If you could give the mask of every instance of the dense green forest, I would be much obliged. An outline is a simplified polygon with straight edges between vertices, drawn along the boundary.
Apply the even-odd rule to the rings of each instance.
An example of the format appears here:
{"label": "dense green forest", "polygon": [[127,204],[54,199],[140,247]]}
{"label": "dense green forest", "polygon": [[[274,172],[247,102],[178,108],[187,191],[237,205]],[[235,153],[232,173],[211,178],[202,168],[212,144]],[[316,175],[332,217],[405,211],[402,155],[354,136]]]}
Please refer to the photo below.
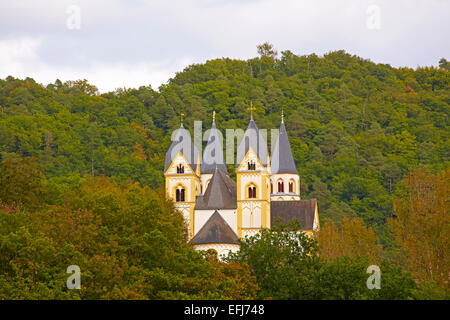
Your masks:
{"label": "dense green forest", "polygon": [[[298,56],[287,50],[277,54],[271,46],[259,46],[259,56],[246,61],[223,58],[189,66],[157,90],[149,86],[100,94],[94,85],[82,80],[55,83],[44,86],[29,78],[22,80],[9,77],[0,81],[0,155],[4,177],[0,178],[1,248],[3,257],[13,257],[15,237],[36,245],[40,263],[46,254],[59,261],[65,261],[67,255],[81,252],[86,266],[112,263],[123,270],[122,281],[135,277],[132,283],[149,289],[119,287],[115,292],[112,282],[105,281],[104,289],[91,289],[87,298],[113,297],[176,298],[257,298],[256,288],[239,289],[239,282],[252,283],[252,278],[236,278],[236,272],[252,262],[236,259],[236,266],[214,267],[214,262],[202,259],[183,244],[180,228],[172,219],[168,229],[151,224],[172,211],[161,199],[165,151],[169,148],[171,132],[180,126],[180,114],[185,113],[184,126],[192,131],[194,121],[202,119],[205,130],[209,127],[215,110],[218,129],[235,128],[245,129],[249,120],[249,103],[255,105],[254,118],[260,128],[278,128],[282,108],[295,161],[301,177],[301,195],[303,199],[318,198],[321,223],[329,221],[340,226],[346,219],[359,218],[374,231],[376,243],[386,248],[396,247],[395,237],[389,230],[387,220],[394,215],[393,199],[405,197],[407,193],[404,176],[420,167],[430,174],[446,171],[449,166],[449,63],[442,58],[438,67],[394,68],[339,51],[318,55]],[[54,219],[74,219],[63,223],[78,225],[76,220],[101,219],[75,237],[88,232],[91,237],[85,248],[63,247],[68,250],[53,256],[50,252],[63,243],[63,234],[57,230],[38,230],[42,223]],[[157,260],[163,257],[172,261],[153,265],[145,250],[146,241],[174,247],[170,255],[159,251]],[[208,276],[223,279],[231,278],[223,288],[217,288],[210,280],[208,290],[190,287],[194,281],[206,281]],[[153,202],[159,203],[155,221],[143,221],[142,214]],[[5,289],[5,274],[19,276],[20,258],[13,266],[8,265],[0,279]],[[124,261],[107,261],[112,251],[127,256]],[[105,244],[98,256],[88,256],[97,243]],[[145,286],[145,274],[150,274],[152,291]],[[338,261],[322,268],[342,268],[342,262]],[[88,210],[92,215],[78,217],[80,210]],[[192,280],[176,275],[180,274],[192,273]],[[41,296],[55,298],[45,288]],[[16,287],[28,286],[21,277]],[[70,212],[67,218],[62,217],[59,210]],[[210,268],[210,274],[198,272],[203,268]],[[62,293],[56,297],[67,298],[72,293]],[[35,231],[18,228],[28,224]],[[18,289],[16,298],[23,297],[23,292]],[[30,212],[41,212],[42,219]],[[10,172],[12,178],[8,181],[6,172]],[[230,164],[229,171],[233,174],[234,166]],[[24,174],[17,174],[24,165]],[[55,208],[42,210],[43,205]],[[24,269],[34,270],[31,264]],[[137,267],[145,264],[143,271]]]}
{"label": "dense green forest", "polygon": [[[255,119],[260,128],[278,128],[283,107],[294,157],[301,176],[301,194],[304,199],[315,198],[319,200],[321,219],[341,220],[343,216],[359,216],[372,226],[383,225],[392,210],[392,195],[400,191],[400,181],[409,170],[421,166],[437,172],[448,167],[450,145],[448,125],[449,103],[449,70],[444,58],[439,69],[432,67],[416,68],[393,68],[388,65],[374,63],[341,51],[332,52],[321,57],[315,55],[298,56],[288,51],[282,52],[278,59],[271,50],[260,50],[260,57],[245,61],[222,58],[187,67],[157,91],[148,86],[135,89],[118,89],[114,92],[98,94],[97,89],[85,81],[56,82],[45,87],[30,79],[20,80],[10,77],[0,81],[0,156],[15,155],[38,157],[47,178],[58,188],[65,183],[69,184],[85,174],[107,175],[117,182],[132,180],[156,189],[163,186],[163,161],[170,142],[171,132],[179,126],[181,111],[185,114],[185,126],[192,131],[194,120],[203,120],[205,130],[212,122],[211,115],[215,109],[219,128],[246,128],[249,118],[248,106],[251,100],[256,109]],[[54,190],[55,199],[64,191]]]}

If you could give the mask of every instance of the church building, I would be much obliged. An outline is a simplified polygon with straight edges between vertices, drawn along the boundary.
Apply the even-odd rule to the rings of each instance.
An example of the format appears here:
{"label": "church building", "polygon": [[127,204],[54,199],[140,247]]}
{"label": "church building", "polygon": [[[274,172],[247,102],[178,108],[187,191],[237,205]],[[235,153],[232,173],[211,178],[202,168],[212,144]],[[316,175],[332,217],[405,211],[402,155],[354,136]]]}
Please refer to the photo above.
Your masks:
{"label": "church building", "polygon": [[182,213],[185,219],[190,245],[199,250],[211,250],[219,256],[239,250],[239,238],[253,235],[263,228],[270,228],[277,221],[286,222],[297,218],[302,226],[302,231],[310,235],[319,228],[318,206],[315,199],[301,201],[300,190],[300,177],[295,165],[283,117],[283,115],[277,137],[272,149],[272,155],[268,154],[267,143],[252,117],[237,149],[236,166],[236,182],[230,178],[223,156],[222,134],[217,130],[214,116],[206,146],[202,156],[192,141],[189,131],[182,126],[174,134],[172,143],[167,152],[164,166],[166,197],[174,202],[176,209]]}

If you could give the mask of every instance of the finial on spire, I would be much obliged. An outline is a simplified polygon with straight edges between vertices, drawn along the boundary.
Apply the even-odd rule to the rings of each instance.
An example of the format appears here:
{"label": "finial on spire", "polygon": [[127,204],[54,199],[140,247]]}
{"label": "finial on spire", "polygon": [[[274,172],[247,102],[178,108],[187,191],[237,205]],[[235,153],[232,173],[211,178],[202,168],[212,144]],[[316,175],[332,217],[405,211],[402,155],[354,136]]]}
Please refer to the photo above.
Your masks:
{"label": "finial on spire", "polygon": [[283,124],[284,120],[284,110],[282,106],[281,117],[281,121]]}
{"label": "finial on spire", "polygon": [[216,113],[214,109],[213,114],[213,122],[215,122],[215,117]]}
{"label": "finial on spire", "polygon": [[252,101],[250,101],[250,107],[248,109],[250,110],[251,116],[251,120],[253,120],[253,110],[255,110],[255,109],[252,104]]}
{"label": "finial on spire", "polygon": [[183,125],[183,116],[185,115],[182,111],[180,114],[180,121],[182,127]]}

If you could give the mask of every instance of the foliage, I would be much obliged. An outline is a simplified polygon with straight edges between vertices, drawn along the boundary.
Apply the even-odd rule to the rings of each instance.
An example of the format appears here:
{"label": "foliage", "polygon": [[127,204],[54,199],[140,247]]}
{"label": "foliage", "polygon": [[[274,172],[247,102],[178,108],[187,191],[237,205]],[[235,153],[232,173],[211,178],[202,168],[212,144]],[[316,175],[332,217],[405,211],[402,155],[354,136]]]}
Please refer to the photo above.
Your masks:
{"label": "foliage", "polygon": [[286,225],[282,225],[269,229],[264,229],[257,234],[240,241],[241,246],[239,252],[235,254],[231,253],[228,257],[228,261],[235,261],[248,263],[250,270],[250,274],[256,278],[256,283],[260,289],[258,298],[286,299],[306,299],[309,295],[308,290],[308,286],[303,284],[302,281],[309,281],[312,273],[317,266],[317,245],[315,241],[309,238],[302,232],[294,232],[301,228],[293,222]]}
{"label": "foliage", "polygon": [[450,273],[450,257],[449,253],[450,241],[450,216],[448,211],[449,205],[449,192],[450,169],[437,174],[428,174],[421,170],[410,173],[405,179],[405,196],[395,200],[394,216],[389,223],[393,231],[398,249],[397,255],[399,263],[409,270],[420,283],[427,282],[432,282],[448,295],[450,294],[448,282]]}
{"label": "foliage", "polygon": [[[22,80],[9,77],[0,81],[0,299],[250,299],[255,297],[281,299],[448,299],[448,232],[449,96],[449,67],[446,58],[439,60],[439,67],[395,68],[338,51],[322,55],[297,55],[289,51],[278,53],[270,43],[258,46],[259,56],[245,61],[223,58],[189,66],[156,90],[148,86],[102,93],[85,80],[60,81],[44,86],[29,78]],[[278,128],[282,108],[295,161],[301,176],[301,194],[303,199],[318,198],[322,227],[317,242],[299,233],[288,233],[282,229],[267,230],[243,243],[240,252],[226,264],[204,256],[187,245],[182,217],[162,197],[164,157],[170,142],[171,132],[178,127],[180,112],[185,114],[185,127],[192,129],[194,120],[202,120],[204,129],[211,125],[211,114],[215,109],[218,129],[247,127],[250,101],[256,108],[254,117],[260,128]],[[375,262],[382,266],[382,290],[369,292],[365,286],[367,264]],[[82,291],[66,290],[66,266],[77,263],[82,269]],[[403,180],[404,175],[420,167],[432,174],[416,173]],[[418,282],[417,287],[412,283],[410,273]]]}
{"label": "foliage", "polygon": [[[20,209],[9,208],[5,203],[0,206],[0,299],[244,299],[255,298],[256,287],[244,264],[227,264],[205,260],[202,255],[187,245],[183,217],[158,194],[147,187],[134,183],[117,184],[105,177],[92,178],[87,176],[79,185],[68,191],[62,205],[43,204],[36,210],[31,211],[27,206]],[[67,276],[66,270],[69,265],[78,265],[82,271],[81,290],[67,290],[66,285]]]}
{"label": "foliage", "polygon": [[321,219],[331,219],[340,225],[344,216],[359,217],[376,232],[383,246],[392,244],[384,224],[392,212],[392,200],[401,189],[403,176],[412,168],[423,167],[436,172],[448,168],[449,153],[449,72],[444,57],[440,62],[440,67],[396,68],[383,64],[377,64],[342,51],[330,52],[320,57],[316,55],[297,55],[289,51],[278,53],[270,43],[264,43],[257,48],[260,56],[245,61],[226,58],[212,60],[189,66],[156,90],[148,86],[99,94],[96,88],[84,80],[62,82],[58,80],[44,87],[29,78],[21,80],[10,77],[0,81],[0,158],[11,154],[38,158],[51,186],[64,189],[86,174],[110,176],[116,182],[131,180],[159,189],[163,184],[164,155],[170,144],[171,132],[179,126],[179,114],[185,113],[185,127],[193,130],[193,120],[202,120],[204,130],[211,125],[211,114],[215,109],[218,128],[246,128],[248,121],[248,107],[251,101],[256,108],[254,117],[260,128],[279,128],[281,109],[283,109],[294,158],[302,178],[301,192],[303,198],[318,198]]}
{"label": "foliage", "polygon": [[29,158],[21,158],[5,157],[2,162],[0,168],[0,198],[2,202],[11,206],[25,206],[29,208],[34,209],[38,207],[41,201],[41,198],[46,196],[45,191],[45,187],[42,182],[43,173],[36,163],[35,159]]}
{"label": "foliage", "polygon": [[370,263],[375,264],[380,261],[382,249],[382,246],[376,243],[377,238],[371,227],[366,227],[361,218],[354,218],[350,220],[345,216],[343,222],[340,227],[335,223],[331,221],[327,221],[316,234],[320,249],[319,254],[322,258],[331,260],[337,257],[344,256],[353,258],[360,257],[367,259]]}
{"label": "foliage", "polygon": [[381,272],[381,289],[368,289],[367,284],[368,277],[367,268],[372,264],[369,259],[361,255],[337,255],[321,257],[318,253],[318,246],[316,240],[301,232],[291,232],[299,228],[291,224],[263,231],[255,236],[248,237],[241,241],[241,248],[239,252],[228,256],[228,260],[248,263],[251,273],[256,279],[256,283],[260,289],[258,293],[258,298],[285,299],[325,299],[329,300],[342,299],[380,299],[384,300],[401,299],[413,299],[418,290],[414,281],[409,273],[385,259],[379,261]]}

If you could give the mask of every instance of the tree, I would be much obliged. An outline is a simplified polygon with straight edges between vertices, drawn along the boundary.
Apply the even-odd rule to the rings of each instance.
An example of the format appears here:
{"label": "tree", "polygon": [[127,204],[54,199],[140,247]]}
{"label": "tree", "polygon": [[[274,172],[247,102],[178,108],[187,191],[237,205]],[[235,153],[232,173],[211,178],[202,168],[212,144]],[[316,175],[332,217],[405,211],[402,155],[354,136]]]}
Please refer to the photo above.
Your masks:
{"label": "tree", "polygon": [[[93,178],[88,175],[66,191],[63,204],[47,206],[43,204],[33,212],[26,209],[12,211],[0,204],[0,299],[255,299],[257,287],[245,264],[235,263],[225,264],[221,262],[208,260],[187,244],[183,216],[173,209],[173,205],[156,192],[133,182],[118,184],[103,176]],[[82,271],[81,290],[68,290],[66,286],[67,275],[66,270],[69,265],[78,265]]]}
{"label": "tree", "polygon": [[369,289],[367,286],[367,281],[370,274],[366,273],[368,268],[371,264],[368,259],[360,256],[352,258],[344,255],[321,263],[321,268],[313,275],[312,286],[309,299],[346,300],[405,300],[414,298],[414,292],[417,288],[410,274],[397,266],[384,259],[378,263],[381,272],[380,279],[380,289]]}
{"label": "tree", "polygon": [[[356,238],[362,234],[353,234],[354,240],[349,246],[349,252],[343,252],[339,255],[326,255],[327,250],[322,247],[320,252],[324,252],[324,256],[318,254],[317,241],[307,236],[302,232],[296,232],[300,226],[293,222],[270,229],[263,229],[259,234],[241,240],[241,247],[239,252],[228,255],[228,261],[249,263],[250,273],[254,278],[259,288],[257,296],[260,299],[264,298],[281,299],[400,299],[409,299],[414,297],[415,283],[409,273],[385,259],[378,259],[377,263],[381,270],[381,289],[371,290],[367,287],[367,280],[369,276],[366,269],[374,263],[369,254],[353,254],[351,246],[358,242]],[[355,245],[356,251],[366,249],[365,245]],[[348,225],[361,223],[360,219],[356,220]],[[362,230],[366,229],[360,227],[355,229]],[[370,247],[370,241],[366,241]]]}
{"label": "tree", "polygon": [[450,256],[448,248],[450,247],[450,216],[448,212],[449,204],[449,192],[450,170],[448,169],[440,173],[428,174],[422,169],[408,173],[404,181],[406,193],[404,197],[396,198],[394,202],[394,216],[390,221],[390,225],[395,236],[395,240],[399,250],[400,263],[417,279],[419,283],[433,281],[448,294],[449,292],[448,280],[450,273]]}
{"label": "tree", "polygon": [[450,62],[445,59],[446,58],[441,58],[439,61],[439,67],[447,71],[450,71]]}
{"label": "tree", "polygon": [[257,50],[258,54],[262,57],[267,57],[273,59],[275,59],[278,53],[275,49],[273,45],[267,42],[264,43],[259,45],[257,45]]}
{"label": "tree", "polygon": [[381,245],[377,244],[377,236],[371,227],[366,227],[362,218],[357,218],[349,219],[345,216],[340,227],[329,219],[320,229],[317,233],[317,237],[319,246],[319,254],[322,259],[332,260],[338,257],[345,256],[352,258],[358,257],[362,257],[366,259],[371,263],[374,264],[380,261],[382,249]]}
{"label": "tree", "polygon": [[46,196],[44,187],[42,183],[43,174],[42,170],[38,167],[36,159],[28,157],[24,158],[20,157],[17,158],[12,156],[3,158],[0,169],[0,200],[9,205],[23,206],[32,209],[38,208],[43,200],[42,198]]}
{"label": "tree", "polygon": [[317,251],[317,244],[315,240],[308,237],[304,232],[295,232],[301,228],[298,223],[292,222],[288,224],[281,224],[271,229],[264,229],[254,236],[248,237],[240,241],[241,246],[239,251],[235,254],[231,254],[226,260],[235,262],[248,263],[250,270],[250,274],[255,277],[259,289],[258,298],[288,299],[306,299],[308,295],[309,282],[314,269],[318,268]]}

